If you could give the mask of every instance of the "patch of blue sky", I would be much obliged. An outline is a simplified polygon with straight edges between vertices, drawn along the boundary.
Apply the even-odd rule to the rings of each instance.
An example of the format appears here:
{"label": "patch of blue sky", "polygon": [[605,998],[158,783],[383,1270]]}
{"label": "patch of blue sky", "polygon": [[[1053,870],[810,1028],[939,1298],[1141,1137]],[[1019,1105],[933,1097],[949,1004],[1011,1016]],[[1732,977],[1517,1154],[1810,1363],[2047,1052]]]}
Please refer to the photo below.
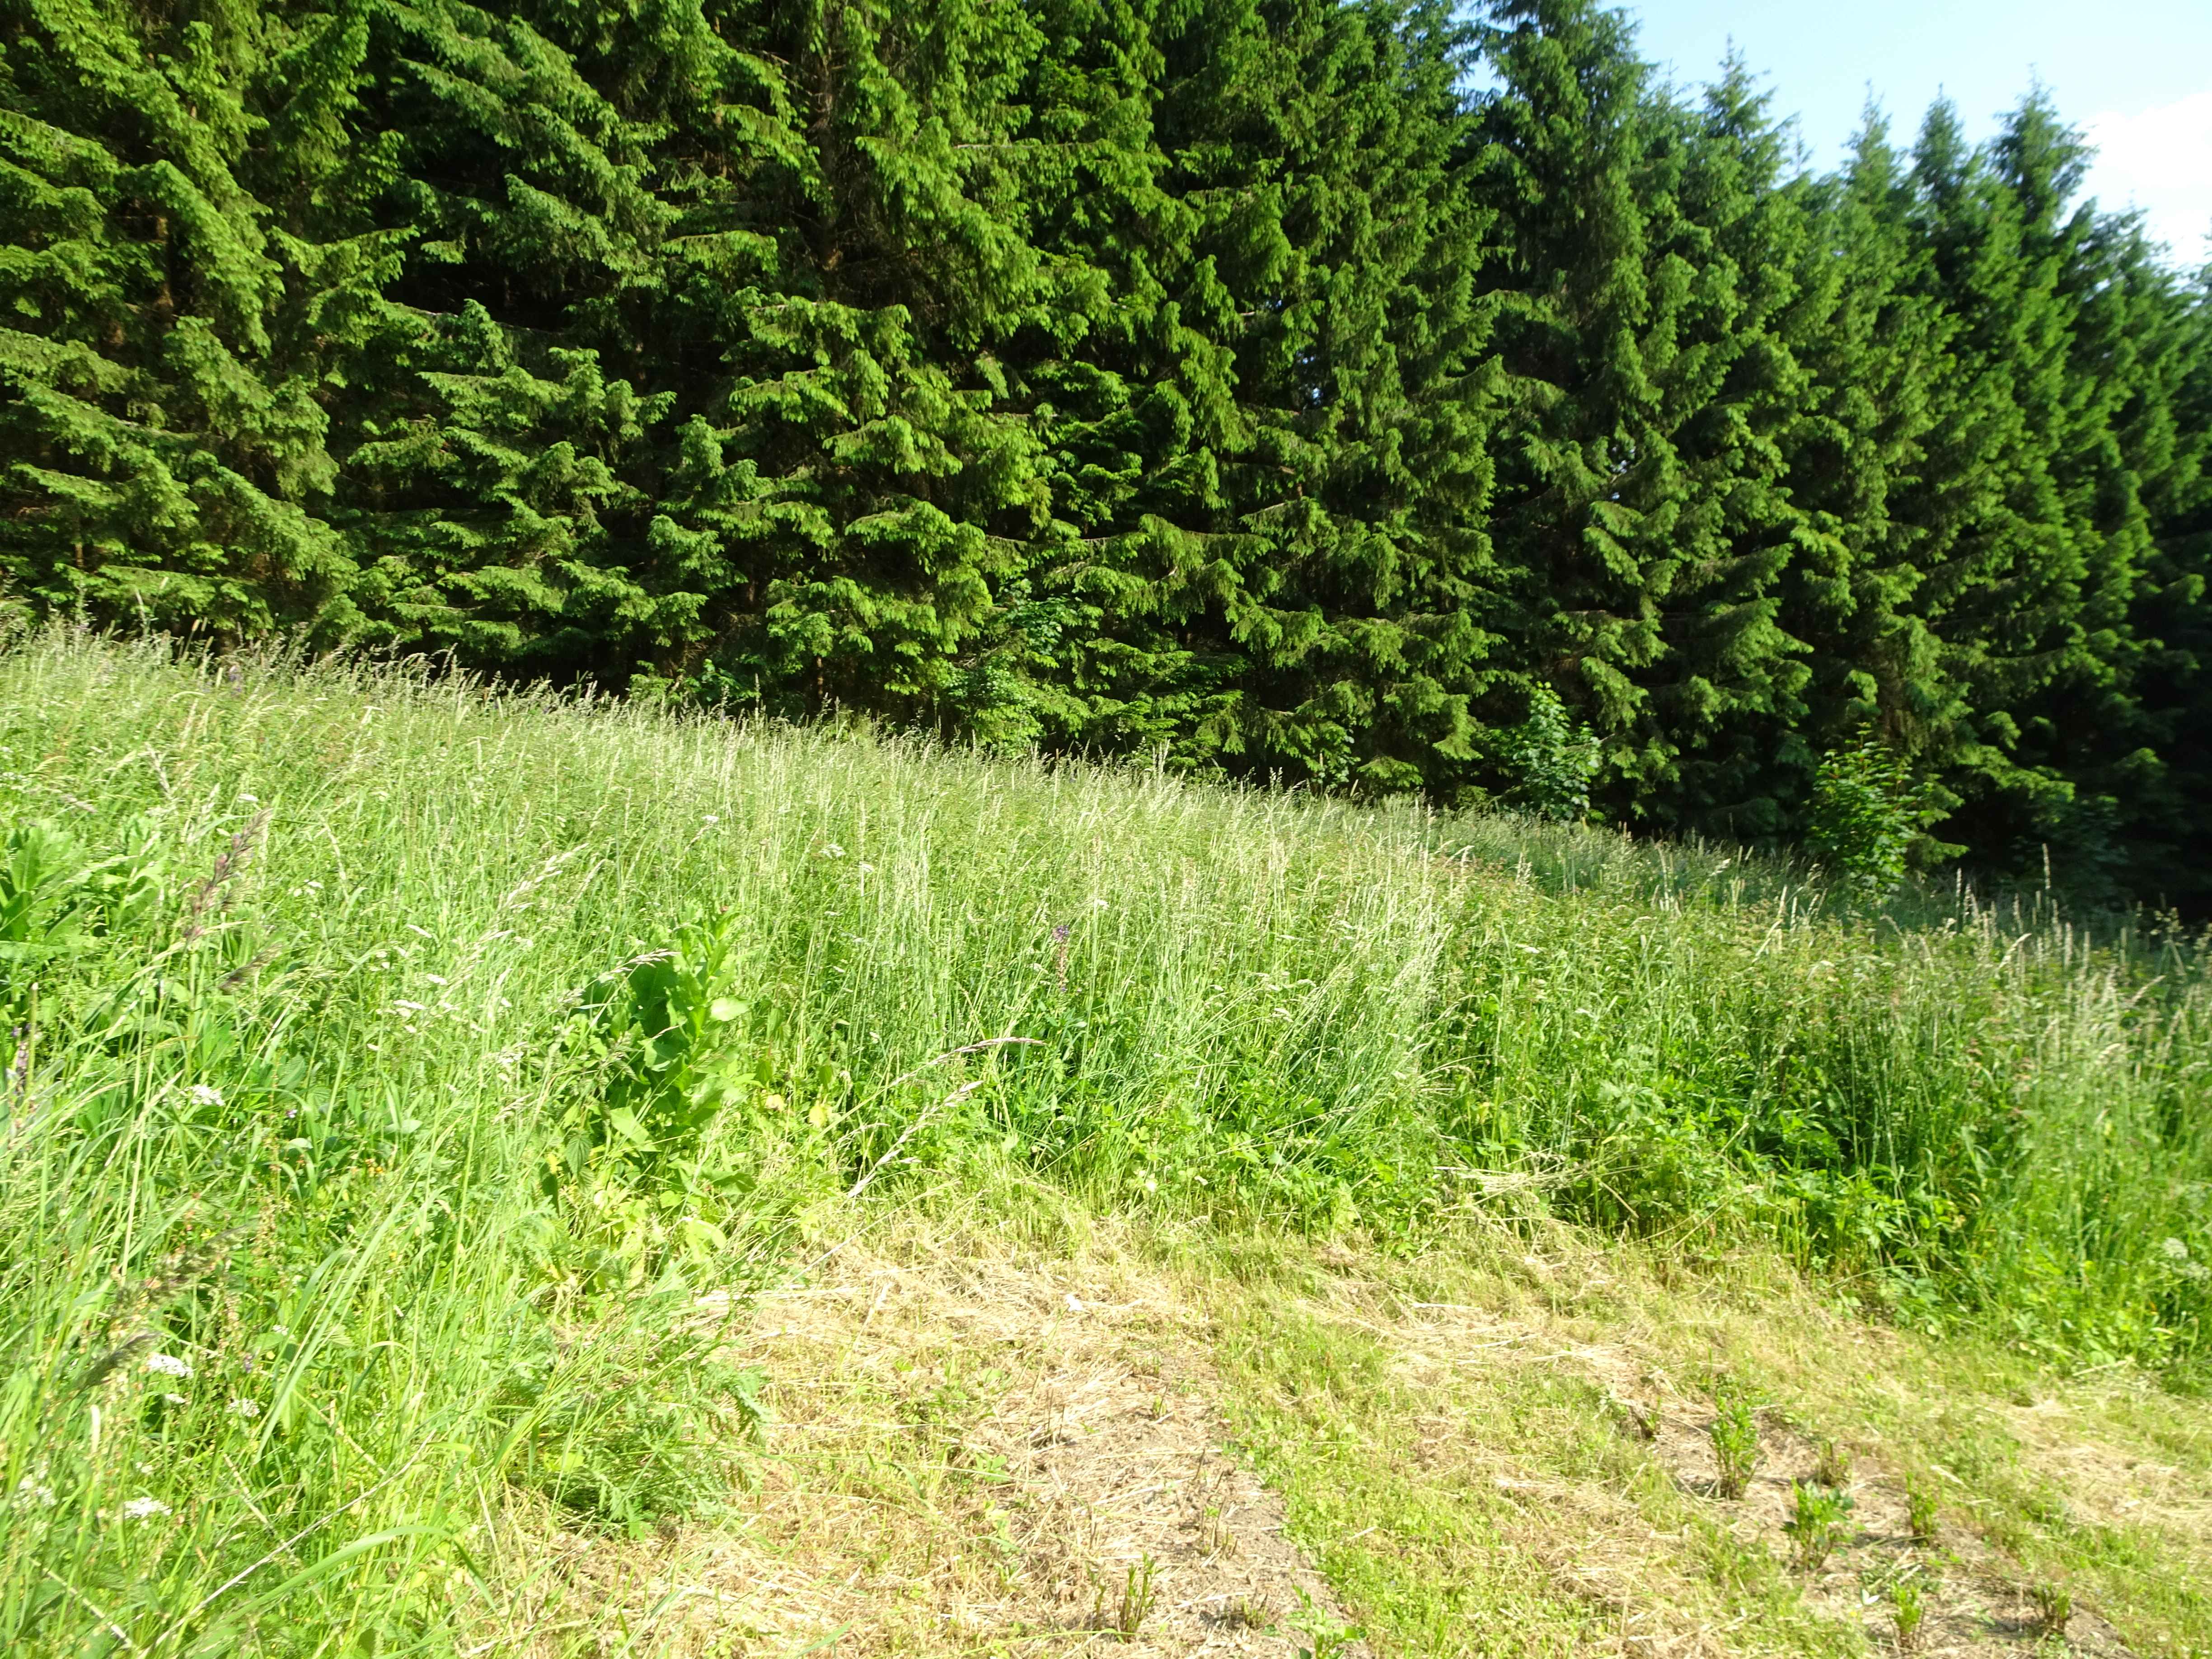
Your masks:
{"label": "patch of blue sky", "polygon": [[1810,164],[1823,170],[1842,161],[1871,96],[1889,115],[1893,139],[1908,143],[1937,95],[1953,100],[1971,137],[1984,138],[2035,83],[2046,88],[2060,113],[2099,148],[2086,186],[2107,208],[2140,208],[2152,233],[2191,266],[2212,258],[2212,0],[2112,0],[2098,7],[2045,0],[1632,0],[1642,53],[1680,86],[1709,82],[1732,46],[1772,96],[1775,113],[1796,116]]}

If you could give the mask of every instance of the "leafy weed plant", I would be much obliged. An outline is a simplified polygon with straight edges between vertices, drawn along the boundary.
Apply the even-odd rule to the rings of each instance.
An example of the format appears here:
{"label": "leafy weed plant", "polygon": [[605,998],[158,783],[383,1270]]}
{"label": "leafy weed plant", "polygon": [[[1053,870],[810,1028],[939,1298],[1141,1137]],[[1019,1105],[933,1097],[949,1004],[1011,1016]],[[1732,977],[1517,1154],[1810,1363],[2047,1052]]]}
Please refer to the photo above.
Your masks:
{"label": "leafy weed plant", "polygon": [[1293,1622],[1293,1651],[1297,1659],[1336,1659],[1364,1638],[1364,1631],[1340,1619],[1314,1601],[1310,1595],[1302,1589],[1298,1592],[1301,1607]]}
{"label": "leafy weed plant", "polygon": [[2035,1623],[2039,1632],[2047,1636],[2063,1636],[2072,1619],[2074,1606],[2071,1592],[2063,1585],[2051,1581],[2041,1581],[2031,1587],[2030,1598],[2035,1614]]}
{"label": "leafy weed plant", "polygon": [[1797,1564],[1806,1571],[1817,1570],[1847,1535],[1856,1503],[1850,1493],[1814,1482],[1793,1482],[1792,1516],[1784,1524],[1795,1540]]}
{"label": "leafy weed plant", "polygon": [[1921,1582],[1916,1577],[1908,1576],[1899,1578],[1890,1588],[1890,1599],[1896,1644],[1900,1651],[1911,1652],[1918,1646],[1925,1616],[1925,1599]]}
{"label": "leafy weed plant", "polygon": [[1938,1540],[1938,1504],[1934,1492],[1923,1484],[1909,1481],[1905,1490],[1910,1537],[1916,1545],[1923,1547],[1932,1547]]}
{"label": "leafy weed plant", "polygon": [[1850,1452],[1832,1438],[1824,1437],[1821,1442],[1814,1478],[1819,1484],[1832,1488],[1841,1489],[1848,1486],[1851,1478],[1853,1464]]}
{"label": "leafy weed plant", "polygon": [[1755,1472],[1760,1447],[1755,1409],[1747,1395],[1733,1386],[1725,1386],[1716,1391],[1716,1414],[1710,1431],[1716,1460],[1717,1495],[1731,1501],[1743,1497]]}
{"label": "leafy weed plant", "polygon": [[1245,1631],[1263,1631],[1272,1627],[1275,1621],[1273,1610],[1261,1600],[1248,1595],[1234,1597],[1226,1603],[1220,1621],[1230,1629]]}
{"label": "leafy weed plant", "polygon": [[1134,1643],[1157,1604],[1157,1564],[1148,1553],[1127,1568],[1117,1598],[1109,1607],[1102,1589],[1092,1622],[1095,1628],[1109,1631],[1124,1643]]}

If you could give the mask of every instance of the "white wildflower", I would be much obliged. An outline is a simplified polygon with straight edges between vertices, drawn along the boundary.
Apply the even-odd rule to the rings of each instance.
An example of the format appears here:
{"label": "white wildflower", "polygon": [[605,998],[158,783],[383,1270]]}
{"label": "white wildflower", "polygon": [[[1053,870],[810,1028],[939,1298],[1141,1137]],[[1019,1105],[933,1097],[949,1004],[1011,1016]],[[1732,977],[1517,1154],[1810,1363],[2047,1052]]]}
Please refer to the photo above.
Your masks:
{"label": "white wildflower", "polygon": [[179,1407],[187,1406],[190,1402],[187,1397],[175,1393],[165,1393],[161,1398],[167,1403]]}
{"label": "white wildflower", "polygon": [[718,814],[704,814],[703,823],[712,825],[719,823],[720,819]]}
{"label": "white wildflower", "polygon": [[189,1380],[193,1375],[192,1367],[182,1358],[158,1352],[149,1354],[143,1361],[143,1369],[149,1372]]}
{"label": "white wildflower", "polygon": [[168,1504],[149,1496],[143,1496],[128,1501],[123,1507],[123,1514],[129,1518],[141,1520],[169,1516],[173,1512]]}
{"label": "white wildflower", "polygon": [[867,861],[860,861],[856,864],[856,870],[862,874],[875,873],[876,866]]}
{"label": "white wildflower", "polygon": [[2162,1241],[2160,1249],[2170,1265],[2171,1270],[2195,1283],[2212,1282],[2212,1267],[2192,1259],[2188,1245],[2180,1238],[2170,1237]]}
{"label": "white wildflower", "polygon": [[830,860],[840,860],[846,856],[845,851],[840,844],[830,842],[824,845],[821,851],[821,857]]}
{"label": "white wildflower", "polygon": [[391,1006],[410,1016],[425,1011],[426,1005],[404,1000],[395,1000]]}
{"label": "white wildflower", "polygon": [[55,1505],[57,1499],[51,1487],[32,1475],[27,1474],[21,1479],[15,1490],[15,1500],[19,1504],[35,1504],[40,1507],[50,1508]]}
{"label": "white wildflower", "polygon": [[195,1104],[207,1108],[221,1108],[224,1103],[224,1098],[218,1088],[204,1084],[194,1084],[188,1088],[187,1093]]}
{"label": "white wildflower", "polygon": [[261,1410],[258,1402],[251,1399],[239,1398],[231,1401],[226,1409],[229,1414],[248,1419],[258,1418]]}

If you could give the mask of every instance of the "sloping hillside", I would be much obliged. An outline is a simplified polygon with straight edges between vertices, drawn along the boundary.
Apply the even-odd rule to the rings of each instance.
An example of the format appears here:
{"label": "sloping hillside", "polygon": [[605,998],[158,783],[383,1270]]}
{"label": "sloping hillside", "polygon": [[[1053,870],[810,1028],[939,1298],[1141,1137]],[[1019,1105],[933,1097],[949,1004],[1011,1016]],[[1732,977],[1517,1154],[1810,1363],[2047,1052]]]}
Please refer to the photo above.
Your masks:
{"label": "sloping hillside", "polygon": [[1869,915],[1778,869],[1613,836],[936,751],[861,729],[748,727],[353,669],[222,660],[50,634],[0,658],[0,966],[13,1040],[0,1212],[0,1473],[8,1491],[0,1638],[25,1653],[1063,1651],[1086,1643],[1290,1651],[1844,1650],[1911,1639],[1929,1649],[2208,1651],[2204,1311],[2212,1302],[2203,957],[2188,940],[2086,937],[2039,911],[1923,894]]}

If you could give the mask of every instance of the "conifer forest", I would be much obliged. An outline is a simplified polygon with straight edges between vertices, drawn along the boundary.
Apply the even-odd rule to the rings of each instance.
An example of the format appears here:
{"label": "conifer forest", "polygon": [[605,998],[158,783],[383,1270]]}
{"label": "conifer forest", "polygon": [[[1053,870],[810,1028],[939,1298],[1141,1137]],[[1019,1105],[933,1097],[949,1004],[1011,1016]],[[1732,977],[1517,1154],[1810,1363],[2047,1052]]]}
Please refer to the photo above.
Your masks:
{"label": "conifer forest", "polygon": [[2212,893],[2212,298],[2202,273],[2081,187],[2087,150],[2051,100],[2033,91],[1979,143],[1980,112],[1872,112],[1840,170],[1805,161],[1786,102],[1739,63],[1681,88],[1642,62],[1631,21],[1587,0],[1504,0],[1473,10],[1400,0],[0,0],[0,594],[16,612],[234,643],[428,655],[477,673],[775,715],[858,714],[992,748],[1161,757],[1173,769],[1537,812],[1782,850],[1816,837],[1820,780],[1852,770],[1911,804],[1916,858],[2202,915]]}

